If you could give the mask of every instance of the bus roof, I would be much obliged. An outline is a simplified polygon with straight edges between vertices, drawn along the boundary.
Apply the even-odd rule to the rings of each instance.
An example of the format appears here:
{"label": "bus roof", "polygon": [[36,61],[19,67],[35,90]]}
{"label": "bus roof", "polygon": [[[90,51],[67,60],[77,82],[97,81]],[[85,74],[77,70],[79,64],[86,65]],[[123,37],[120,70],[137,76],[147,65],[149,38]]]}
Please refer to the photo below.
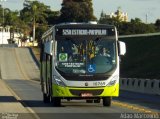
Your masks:
{"label": "bus roof", "polygon": [[115,28],[115,26],[113,25],[102,24],[98,24],[84,23],[76,23],[72,22],[74,23],[64,23],[55,25],[56,28]]}

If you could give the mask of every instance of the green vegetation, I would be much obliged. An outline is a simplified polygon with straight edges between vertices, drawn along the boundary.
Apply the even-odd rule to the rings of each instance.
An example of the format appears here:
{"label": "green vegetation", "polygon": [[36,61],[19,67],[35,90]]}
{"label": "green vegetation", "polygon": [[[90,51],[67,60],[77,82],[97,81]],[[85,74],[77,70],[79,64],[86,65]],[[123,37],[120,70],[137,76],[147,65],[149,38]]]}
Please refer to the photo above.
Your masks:
{"label": "green vegetation", "polygon": [[92,20],[96,20],[96,17],[93,15],[92,0],[71,0],[67,1],[63,1],[61,11],[60,9],[61,13],[60,18],[59,17],[60,22],[87,22]]}
{"label": "green vegetation", "polygon": [[156,29],[158,31],[160,31],[160,19],[157,19],[155,23]]}
{"label": "green vegetation", "polygon": [[[120,35],[139,34],[144,33],[148,33],[159,32],[160,30],[160,19],[157,19],[154,24],[146,24],[141,21],[141,19],[137,18],[133,19],[132,18],[130,22],[125,22],[120,20],[119,16],[118,16],[114,18],[108,18],[108,17],[102,10],[99,21],[94,15],[93,12],[93,7],[92,0],[65,0],[63,1],[61,9],[58,11],[54,11],[50,9],[50,6],[45,5],[45,4],[38,1],[34,1],[24,0],[24,7],[22,10],[18,11],[12,11],[8,8],[2,8],[1,4],[0,6],[0,25],[3,26],[7,26],[7,25],[11,26],[12,30],[13,33],[15,30],[20,32],[22,41],[23,41],[27,40],[28,36],[32,37],[39,42],[43,33],[51,26],[58,23],[67,22],[86,22],[95,20],[102,24],[111,24],[116,26],[118,30]],[[4,12],[4,18],[3,15],[3,10]]]}
{"label": "green vegetation", "polygon": [[27,0],[24,4],[24,8],[20,11],[20,19],[24,21],[27,24],[28,23],[32,24],[33,29],[32,30],[33,33],[32,37],[33,35],[33,40],[35,40],[35,31],[36,27],[39,23],[43,24],[44,27],[47,23],[46,24],[46,19],[48,15],[47,16],[46,11],[49,11],[49,7],[43,4],[44,3],[40,3],[37,1],[32,1],[34,2],[28,1]]}
{"label": "green vegetation", "polygon": [[[1,4],[0,7],[0,25],[3,26],[7,26],[7,25],[11,26],[12,30],[12,32],[16,30],[25,35],[21,35],[22,42],[23,41],[27,40],[28,36],[32,37],[33,39],[39,42],[43,33],[51,26],[58,23],[67,22],[85,22],[93,20],[96,20],[96,17],[93,15],[92,0],[69,0],[65,1],[62,3],[62,7],[60,11],[54,11],[50,9],[50,7],[45,5],[45,4],[38,1],[33,1],[25,0],[24,3],[24,7],[22,10],[18,11],[12,11],[8,8],[2,8]],[[5,15],[3,17],[3,10]]]}
{"label": "green vegetation", "polygon": [[130,19],[132,20],[128,22],[122,21],[118,18],[120,17],[108,18],[108,16],[107,15],[102,12],[104,11],[102,11],[99,21],[100,24],[106,24],[115,25],[117,28],[119,32],[119,35],[123,35],[138,34],[150,33],[159,32],[160,30],[160,22],[158,19],[155,24],[146,24],[141,21],[142,20],[138,18],[132,19]]}
{"label": "green vegetation", "polygon": [[149,36],[145,37],[140,37],[124,38],[118,39],[125,42],[126,43],[127,51],[126,55],[125,56],[121,58],[121,77],[141,78],[155,78],[159,79],[160,77],[160,45],[159,47],[160,41],[160,36]]}

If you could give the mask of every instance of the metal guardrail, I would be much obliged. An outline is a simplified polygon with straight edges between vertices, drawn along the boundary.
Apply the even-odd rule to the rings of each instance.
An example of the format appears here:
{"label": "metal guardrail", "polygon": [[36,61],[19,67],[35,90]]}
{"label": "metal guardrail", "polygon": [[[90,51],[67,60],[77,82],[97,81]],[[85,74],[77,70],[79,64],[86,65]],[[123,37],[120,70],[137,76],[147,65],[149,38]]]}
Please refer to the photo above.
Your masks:
{"label": "metal guardrail", "polygon": [[121,35],[117,37],[122,38],[137,37],[141,37],[154,36],[160,35],[160,32],[156,32],[158,33],[151,33],[145,34],[141,34],[129,35]]}
{"label": "metal guardrail", "polygon": [[156,79],[146,79],[130,78],[121,78],[120,81],[120,89],[130,91],[143,93],[150,94],[160,95],[160,80]]}

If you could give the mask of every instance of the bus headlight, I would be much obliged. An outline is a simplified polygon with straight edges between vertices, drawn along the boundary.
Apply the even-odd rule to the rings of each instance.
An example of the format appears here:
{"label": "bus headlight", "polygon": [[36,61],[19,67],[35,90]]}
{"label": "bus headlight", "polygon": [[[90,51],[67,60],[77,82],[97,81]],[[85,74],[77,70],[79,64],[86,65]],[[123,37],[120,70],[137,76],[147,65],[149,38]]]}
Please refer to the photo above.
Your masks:
{"label": "bus headlight", "polygon": [[119,80],[119,76],[114,76],[111,80],[107,85],[107,86],[111,86],[115,85],[118,80]]}
{"label": "bus headlight", "polygon": [[57,85],[61,86],[65,86],[64,82],[58,77],[56,76],[54,76],[54,79]]}

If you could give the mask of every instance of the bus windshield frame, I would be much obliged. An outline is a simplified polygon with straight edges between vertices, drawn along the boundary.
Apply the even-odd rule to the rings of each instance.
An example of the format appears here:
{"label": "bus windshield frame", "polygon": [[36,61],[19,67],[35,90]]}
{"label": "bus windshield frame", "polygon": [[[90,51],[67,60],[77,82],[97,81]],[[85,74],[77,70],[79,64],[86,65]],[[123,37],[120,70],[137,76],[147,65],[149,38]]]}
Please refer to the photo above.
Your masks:
{"label": "bus windshield frame", "polygon": [[108,75],[116,69],[117,65],[117,54],[116,45],[117,45],[115,36],[82,36],[76,35],[78,36],[56,36],[57,48],[57,55],[56,59],[57,63],[56,69],[64,74],[73,75]]}

